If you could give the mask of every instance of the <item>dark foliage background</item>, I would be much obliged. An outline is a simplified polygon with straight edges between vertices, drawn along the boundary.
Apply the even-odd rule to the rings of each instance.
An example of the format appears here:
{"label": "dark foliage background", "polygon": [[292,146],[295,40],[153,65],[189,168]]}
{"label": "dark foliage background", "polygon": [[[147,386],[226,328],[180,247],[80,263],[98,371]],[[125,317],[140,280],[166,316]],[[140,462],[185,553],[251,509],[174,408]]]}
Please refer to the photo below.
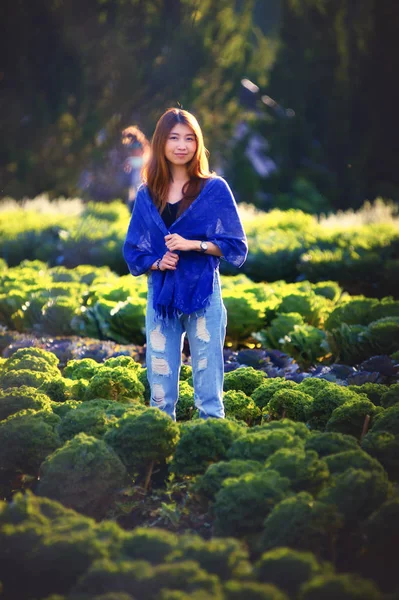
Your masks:
{"label": "dark foliage background", "polygon": [[[95,173],[98,185],[90,189],[94,198],[108,200],[120,194],[124,182],[114,174],[121,161],[120,132],[123,127],[136,122],[150,136],[162,110],[179,102],[197,115],[204,130],[213,168],[224,170],[240,198],[263,206],[289,204],[298,194],[298,180],[312,183],[308,193],[317,205],[320,193],[333,208],[355,206],[378,195],[399,199],[399,173],[395,163],[399,148],[399,92],[394,80],[399,68],[396,34],[399,24],[399,5],[389,0],[275,0],[265,3],[260,0],[151,0],[37,0],[32,4],[19,0],[3,0],[0,11],[0,77],[1,195],[20,198],[46,191],[52,196],[82,194],[82,172]],[[245,145],[232,143],[238,123],[247,123],[251,132],[261,133],[269,143],[268,153],[278,168],[269,178],[257,176],[245,155]],[[294,110],[294,118],[284,118],[261,101],[261,94],[269,94],[280,106]],[[243,102],[241,78],[246,77],[260,86],[259,93]]]}

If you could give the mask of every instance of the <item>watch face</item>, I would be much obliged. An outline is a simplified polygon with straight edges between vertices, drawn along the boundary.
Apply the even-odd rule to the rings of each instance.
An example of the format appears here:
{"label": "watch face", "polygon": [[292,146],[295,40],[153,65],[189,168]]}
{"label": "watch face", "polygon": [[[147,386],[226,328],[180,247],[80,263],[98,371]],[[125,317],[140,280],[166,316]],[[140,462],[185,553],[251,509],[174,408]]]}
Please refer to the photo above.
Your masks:
{"label": "watch face", "polygon": [[206,251],[208,248],[208,244],[206,242],[202,241],[200,245],[202,250],[202,251]]}

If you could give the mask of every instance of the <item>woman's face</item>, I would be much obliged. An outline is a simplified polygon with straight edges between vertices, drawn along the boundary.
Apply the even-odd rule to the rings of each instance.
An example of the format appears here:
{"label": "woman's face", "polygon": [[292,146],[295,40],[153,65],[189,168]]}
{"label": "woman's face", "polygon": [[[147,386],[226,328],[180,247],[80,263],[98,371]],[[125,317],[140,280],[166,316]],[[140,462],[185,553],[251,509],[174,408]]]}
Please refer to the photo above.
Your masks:
{"label": "woman's face", "polygon": [[192,129],[186,125],[179,123],[173,127],[168,136],[165,146],[165,156],[168,161],[174,165],[179,166],[188,164],[195,154],[197,147],[196,137]]}

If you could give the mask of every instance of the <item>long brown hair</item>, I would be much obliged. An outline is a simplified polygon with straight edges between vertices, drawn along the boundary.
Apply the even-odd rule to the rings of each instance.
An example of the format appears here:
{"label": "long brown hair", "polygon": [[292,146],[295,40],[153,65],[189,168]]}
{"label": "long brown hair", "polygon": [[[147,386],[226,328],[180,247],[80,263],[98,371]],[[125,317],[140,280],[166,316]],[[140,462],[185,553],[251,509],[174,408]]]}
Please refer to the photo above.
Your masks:
{"label": "long brown hair", "polygon": [[189,180],[182,188],[183,198],[179,207],[179,216],[193,202],[200,192],[205,181],[213,175],[209,170],[208,158],[209,153],[205,146],[201,129],[196,118],[190,112],[176,108],[170,108],[159,118],[151,143],[151,155],[149,160],[145,165],[142,173],[143,179],[147,184],[151,196],[160,213],[162,213],[167,203],[168,191],[172,176],[170,168],[165,156],[165,146],[170,132],[176,124],[181,123],[191,128],[196,138],[197,147],[194,156],[187,165]]}

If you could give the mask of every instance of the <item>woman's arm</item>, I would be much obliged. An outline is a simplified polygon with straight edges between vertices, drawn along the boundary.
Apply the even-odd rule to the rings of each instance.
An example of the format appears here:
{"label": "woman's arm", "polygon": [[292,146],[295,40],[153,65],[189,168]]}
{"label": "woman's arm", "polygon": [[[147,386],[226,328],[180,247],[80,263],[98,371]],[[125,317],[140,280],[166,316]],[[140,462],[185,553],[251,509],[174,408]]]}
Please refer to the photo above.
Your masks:
{"label": "woman's arm", "polygon": [[159,259],[152,264],[150,270],[158,270],[162,271],[169,270],[175,270],[179,259],[179,255],[168,251],[164,255],[161,260]]}
{"label": "woman's arm", "polygon": [[206,251],[201,250],[201,240],[188,240],[184,238],[178,234],[170,234],[165,237],[165,242],[167,247],[169,251],[174,252],[178,250],[185,251],[197,251],[202,253],[219,257],[222,256],[222,252],[220,248],[216,244],[212,242],[206,241],[208,247]]}

